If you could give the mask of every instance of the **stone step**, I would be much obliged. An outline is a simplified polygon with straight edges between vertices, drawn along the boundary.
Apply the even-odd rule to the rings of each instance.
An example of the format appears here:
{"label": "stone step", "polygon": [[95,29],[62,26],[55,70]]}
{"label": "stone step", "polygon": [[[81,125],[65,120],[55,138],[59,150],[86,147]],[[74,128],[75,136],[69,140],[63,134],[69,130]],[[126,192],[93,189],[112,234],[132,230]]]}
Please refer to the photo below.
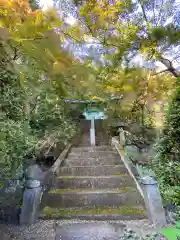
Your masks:
{"label": "stone step", "polygon": [[91,158],[85,159],[87,158],[77,157],[68,157],[64,162],[64,166],[72,166],[74,165],[85,166],[89,165],[87,166],[100,165],[119,165],[121,163],[120,156],[119,158],[115,157],[111,158],[105,157],[100,156],[102,157]]}
{"label": "stone step", "polygon": [[[79,143],[78,146],[81,147],[91,147],[90,141],[83,141]],[[100,146],[109,145],[109,142],[107,141],[96,141],[96,146]]]}
{"label": "stone step", "polygon": [[112,175],[118,175],[121,173],[126,173],[127,171],[124,165],[106,165],[100,166],[100,165],[98,166],[82,166],[64,167],[60,167],[58,175],[61,176],[95,176]]}
{"label": "stone step", "polygon": [[100,146],[90,147],[92,146],[88,147],[72,147],[71,150],[73,152],[98,152],[107,151],[111,151],[113,150],[111,146],[109,145],[103,145],[105,146]]}
{"label": "stone step", "polygon": [[111,176],[76,176],[78,177],[68,176],[60,177],[56,178],[54,185],[54,188],[60,189],[79,188],[104,188],[119,188],[125,186],[135,186],[134,182],[128,174],[121,174],[123,175]]}
{"label": "stone step", "polygon": [[110,157],[108,158],[113,157],[117,157],[119,156],[117,152],[113,151],[104,151],[100,152],[71,152],[67,155],[69,156],[84,157],[84,158],[93,157],[101,157],[99,156]]}
{"label": "stone step", "polygon": [[96,146],[109,145],[109,141],[104,141],[100,140],[102,141],[96,141]]}
{"label": "stone step", "polygon": [[147,219],[147,215],[146,212],[143,207],[139,207],[134,206],[130,207],[123,206],[121,207],[115,207],[97,208],[93,207],[93,208],[64,208],[55,208],[45,207],[42,212],[40,216],[41,219],[71,219],[90,220],[103,220],[101,221],[108,220],[132,220]]}
{"label": "stone step", "polygon": [[[96,136],[96,142],[100,141],[98,142],[102,141],[100,142],[104,142],[107,143],[103,145],[108,145],[109,143],[109,138],[105,136]],[[82,144],[84,142],[88,142],[89,141],[90,143],[90,134],[88,134],[88,135],[82,138],[81,139]]]}
{"label": "stone step", "polygon": [[142,199],[136,189],[134,188],[126,187],[128,188],[112,189],[54,189],[49,192],[47,198],[47,206],[56,208],[57,207],[82,207],[87,206],[85,207],[94,206],[100,207],[105,206],[121,206],[125,205],[127,206],[138,205],[142,203]]}

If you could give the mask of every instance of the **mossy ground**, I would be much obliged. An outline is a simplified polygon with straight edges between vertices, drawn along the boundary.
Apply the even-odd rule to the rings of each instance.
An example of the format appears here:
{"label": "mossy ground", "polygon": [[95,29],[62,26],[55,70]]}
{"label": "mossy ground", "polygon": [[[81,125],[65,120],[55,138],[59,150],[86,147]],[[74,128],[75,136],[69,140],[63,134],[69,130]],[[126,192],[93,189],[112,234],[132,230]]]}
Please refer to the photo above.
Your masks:
{"label": "mossy ground", "polygon": [[101,215],[115,214],[119,214],[138,215],[144,215],[147,213],[142,209],[141,209],[129,207],[123,206],[125,207],[111,207],[95,208],[79,208],[75,209],[71,208],[67,209],[63,208],[53,208],[45,207],[41,215],[43,217],[59,217],[77,215],[83,214],[92,215]]}
{"label": "mossy ground", "polygon": [[98,189],[100,188],[97,189],[93,188],[77,189],[79,188],[69,189],[51,189],[49,192],[49,194],[61,194],[68,193],[83,192],[81,193],[86,192],[96,192],[94,191],[102,192],[100,191],[104,192],[108,191],[113,192],[124,192],[135,191],[135,188],[129,187],[124,187],[122,188],[106,189],[102,188]]}

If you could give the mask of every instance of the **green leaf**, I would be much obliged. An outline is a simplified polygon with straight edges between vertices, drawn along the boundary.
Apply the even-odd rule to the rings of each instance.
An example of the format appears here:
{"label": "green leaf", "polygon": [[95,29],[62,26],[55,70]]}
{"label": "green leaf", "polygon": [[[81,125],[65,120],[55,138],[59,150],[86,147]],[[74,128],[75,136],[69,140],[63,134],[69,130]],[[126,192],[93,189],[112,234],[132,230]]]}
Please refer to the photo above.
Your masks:
{"label": "green leaf", "polygon": [[177,228],[177,226],[173,227],[169,227],[162,229],[159,231],[163,236],[167,238],[167,240],[177,240],[177,237],[180,237],[180,229]]}

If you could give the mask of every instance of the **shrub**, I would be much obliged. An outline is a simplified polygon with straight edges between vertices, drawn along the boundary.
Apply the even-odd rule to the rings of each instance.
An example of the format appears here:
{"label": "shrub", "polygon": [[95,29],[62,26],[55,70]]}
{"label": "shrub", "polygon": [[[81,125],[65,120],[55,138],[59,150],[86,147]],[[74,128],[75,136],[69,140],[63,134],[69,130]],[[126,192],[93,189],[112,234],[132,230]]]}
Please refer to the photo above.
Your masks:
{"label": "shrub", "polygon": [[50,98],[49,100],[47,94],[42,94],[39,98],[36,109],[33,113],[31,113],[30,125],[33,132],[43,139],[48,138],[50,135],[54,142],[58,142],[60,145],[65,146],[71,139],[74,135],[76,131],[76,125],[71,116],[68,112],[64,111],[66,110],[63,102],[59,100],[58,101],[58,97],[54,94],[54,99]]}
{"label": "shrub", "polygon": [[163,198],[175,204],[180,205],[180,147],[180,86],[178,85],[174,96],[167,112],[165,119],[165,126],[161,136],[155,147],[157,153],[155,158],[152,162],[153,169],[156,174],[157,178]]}
{"label": "shrub", "polygon": [[1,131],[0,136],[0,165],[1,173],[0,175],[3,177],[11,177],[19,165],[23,163],[25,157],[29,155],[33,155],[35,152],[35,146],[37,142],[37,138],[34,134],[33,136],[27,121],[15,121],[5,118],[1,118],[0,121],[0,127]]}
{"label": "shrub", "polygon": [[37,89],[33,93],[33,88],[28,84],[20,85],[18,76],[8,71],[0,71],[0,128],[1,129],[0,136],[0,170],[1,168],[0,176],[4,178],[12,177],[19,165],[23,164],[26,159],[33,156],[38,155],[41,150],[42,143],[46,143],[47,149],[49,149],[51,145],[58,143],[63,148],[71,139],[74,136],[76,127],[69,114],[64,111],[65,109],[62,101],[58,100],[58,95],[54,89],[50,88],[45,91],[41,85],[37,85]]}

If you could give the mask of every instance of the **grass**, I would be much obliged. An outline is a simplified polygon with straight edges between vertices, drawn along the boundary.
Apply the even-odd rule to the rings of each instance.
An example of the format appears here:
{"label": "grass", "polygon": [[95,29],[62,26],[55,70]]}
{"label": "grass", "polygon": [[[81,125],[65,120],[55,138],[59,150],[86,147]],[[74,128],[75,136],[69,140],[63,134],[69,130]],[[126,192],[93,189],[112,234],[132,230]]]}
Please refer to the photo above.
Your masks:
{"label": "grass", "polygon": [[81,189],[83,188],[79,189],[78,188],[72,189],[53,189],[49,191],[49,194],[61,194],[68,193],[83,192],[81,193],[86,192],[91,192],[96,191],[101,192],[101,191],[103,192],[108,191],[106,192],[110,191],[119,192],[117,191],[121,192],[125,192],[134,191],[135,189],[136,188],[128,187],[124,187],[122,188],[107,189],[97,188],[89,188]]}
{"label": "grass", "polygon": [[77,215],[85,214],[90,215],[98,215],[105,214],[103,215],[114,214],[121,214],[140,215],[144,215],[146,214],[145,210],[136,208],[134,207],[129,207],[123,206],[125,207],[111,207],[95,208],[97,207],[91,208],[67,208],[69,209],[61,208],[55,208],[45,207],[43,210],[42,216],[47,217],[59,217]]}

